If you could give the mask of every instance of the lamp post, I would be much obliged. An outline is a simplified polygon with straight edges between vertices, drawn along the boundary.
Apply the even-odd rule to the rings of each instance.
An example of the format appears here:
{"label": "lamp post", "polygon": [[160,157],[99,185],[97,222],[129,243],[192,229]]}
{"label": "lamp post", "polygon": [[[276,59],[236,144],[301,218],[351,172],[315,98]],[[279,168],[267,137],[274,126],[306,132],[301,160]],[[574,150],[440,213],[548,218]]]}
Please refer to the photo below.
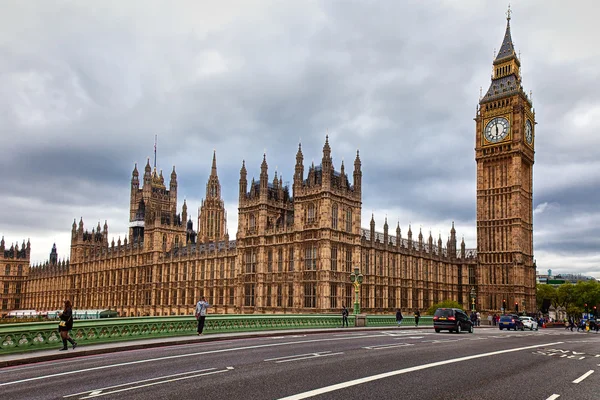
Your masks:
{"label": "lamp post", "polygon": [[474,287],[472,287],[470,292],[471,304],[471,311],[475,312],[475,306],[476,292]]}
{"label": "lamp post", "polygon": [[350,279],[354,287],[355,291],[354,313],[359,315],[360,311],[359,297],[360,285],[362,284],[363,280],[363,275],[359,273],[359,268],[355,266],[354,271],[354,272],[350,274]]}

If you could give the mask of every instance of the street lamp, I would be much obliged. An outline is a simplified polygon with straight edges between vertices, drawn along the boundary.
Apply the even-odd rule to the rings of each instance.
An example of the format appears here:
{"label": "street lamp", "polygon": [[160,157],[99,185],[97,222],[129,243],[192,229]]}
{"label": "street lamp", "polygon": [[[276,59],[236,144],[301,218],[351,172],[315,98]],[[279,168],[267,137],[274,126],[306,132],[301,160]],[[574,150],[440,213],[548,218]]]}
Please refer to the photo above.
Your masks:
{"label": "street lamp", "polygon": [[475,312],[475,306],[476,292],[474,287],[472,287],[470,292],[471,304],[471,311]]}
{"label": "street lamp", "polygon": [[360,286],[363,282],[363,275],[359,273],[359,268],[355,266],[354,272],[350,274],[350,279],[355,289],[355,293],[354,312],[356,314],[360,314],[359,295]]}

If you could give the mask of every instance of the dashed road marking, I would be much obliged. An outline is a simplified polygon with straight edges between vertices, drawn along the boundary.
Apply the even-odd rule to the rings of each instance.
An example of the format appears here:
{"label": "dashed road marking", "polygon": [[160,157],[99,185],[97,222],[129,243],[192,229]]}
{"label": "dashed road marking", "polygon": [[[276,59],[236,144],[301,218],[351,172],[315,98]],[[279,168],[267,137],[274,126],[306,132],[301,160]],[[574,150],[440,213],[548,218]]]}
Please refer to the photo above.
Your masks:
{"label": "dashed road marking", "polygon": [[594,370],[590,370],[572,382],[573,383],[577,384],[584,380],[585,379],[593,373],[594,373]]}

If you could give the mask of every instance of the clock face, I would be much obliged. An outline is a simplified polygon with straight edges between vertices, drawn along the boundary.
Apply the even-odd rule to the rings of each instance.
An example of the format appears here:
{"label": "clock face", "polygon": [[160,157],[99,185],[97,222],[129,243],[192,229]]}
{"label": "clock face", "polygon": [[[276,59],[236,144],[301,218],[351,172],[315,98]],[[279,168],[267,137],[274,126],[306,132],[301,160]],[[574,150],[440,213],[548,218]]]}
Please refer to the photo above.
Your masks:
{"label": "clock face", "polygon": [[526,120],[525,129],[525,137],[526,141],[528,144],[532,144],[533,140],[533,133],[532,124],[530,120]]}
{"label": "clock face", "polygon": [[509,129],[509,122],[506,118],[500,117],[496,117],[489,121],[485,128],[485,137],[488,142],[495,143],[500,141],[504,139],[508,135]]}

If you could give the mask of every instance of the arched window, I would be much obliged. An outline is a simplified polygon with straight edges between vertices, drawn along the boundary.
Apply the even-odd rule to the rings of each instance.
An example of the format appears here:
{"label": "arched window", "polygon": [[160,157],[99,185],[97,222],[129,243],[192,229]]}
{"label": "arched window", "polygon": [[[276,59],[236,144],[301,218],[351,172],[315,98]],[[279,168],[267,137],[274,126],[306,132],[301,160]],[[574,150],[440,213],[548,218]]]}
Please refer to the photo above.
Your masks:
{"label": "arched window", "polygon": [[338,208],[337,204],[334,204],[332,207],[332,229],[337,229],[338,227]]}
{"label": "arched window", "polygon": [[166,234],[163,234],[163,240],[162,247],[163,245],[163,250],[165,250],[167,245],[167,238]]}
{"label": "arched window", "polygon": [[352,232],[352,211],[349,207],[346,211],[346,231],[348,232]]}
{"label": "arched window", "polygon": [[5,275],[8,276],[10,275],[10,265],[7,264],[5,268]]}
{"label": "arched window", "polygon": [[175,241],[174,245],[176,249],[177,248],[179,247],[179,243],[180,241],[179,236],[177,236],[175,237]]}
{"label": "arched window", "polygon": [[312,223],[315,222],[316,218],[316,208],[313,202],[308,205],[308,212],[307,221],[308,223]]}
{"label": "arched window", "polygon": [[249,219],[249,230],[254,231],[256,227],[256,222],[254,214],[250,214]]}
{"label": "arched window", "polygon": [[18,276],[22,276],[23,272],[23,267],[24,266],[20,265],[19,264],[17,274]]}

